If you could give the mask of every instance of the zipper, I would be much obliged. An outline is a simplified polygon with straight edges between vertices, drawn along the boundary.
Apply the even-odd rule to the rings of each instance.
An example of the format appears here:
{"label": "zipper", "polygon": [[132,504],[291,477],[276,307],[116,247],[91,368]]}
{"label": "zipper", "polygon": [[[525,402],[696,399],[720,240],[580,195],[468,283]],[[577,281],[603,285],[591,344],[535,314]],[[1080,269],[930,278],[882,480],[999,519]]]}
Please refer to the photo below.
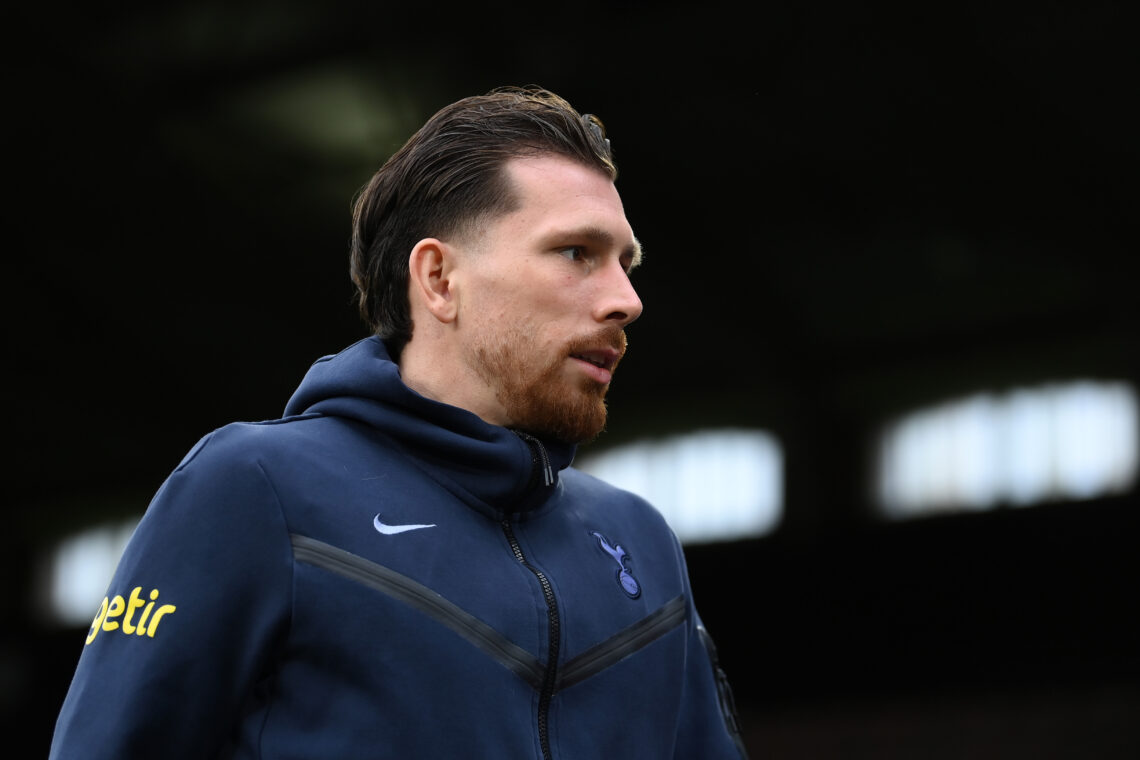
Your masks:
{"label": "zipper", "polygon": [[443,597],[435,591],[404,575],[340,548],[303,535],[292,534],[291,539],[295,560],[324,569],[383,593],[416,609],[452,630],[517,675],[537,690],[544,684],[544,668],[538,659],[485,623]]}
{"label": "zipper", "polygon": [[582,682],[642,649],[684,622],[686,615],[685,598],[677,596],[652,613],[568,661],[562,669],[558,667],[561,634],[559,612],[551,583],[544,573],[530,564],[523,553],[507,517],[500,522],[513,556],[540,581],[548,611],[549,627],[548,659],[544,663],[488,625],[427,587],[409,577],[339,547],[299,534],[291,534],[291,541],[295,560],[336,574],[346,579],[362,584],[414,608],[455,632],[521,678],[539,693],[538,720],[540,742],[544,760],[552,760],[549,733],[549,711],[555,692]]}
{"label": "zipper", "polygon": [[530,482],[531,486],[537,485],[539,476],[541,476],[543,486],[549,486],[553,484],[554,480],[553,470],[545,447],[539,439],[522,431],[514,430],[515,434],[528,444],[531,453],[532,463],[532,474]]}
{"label": "zipper", "polygon": [[560,648],[560,621],[558,608],[551,583],[543,572],[528,562],[516,538],[509,518],[505,518],[500,522],[514,557],[525,567],[536,576],[542,588],[548,612],[549,636],[547,661],[539,694],[538,713],[537,717],[540,744],[544,760],[552,760],[549,735],[549,712],[557,681],[557,665]]}
{"label": "zipper", "polygon": [[644,648],[684,622],[687,614],[685,596],[677,596],[651,614],[567,661],[560,670],[557,690],[564,690],[591,677]]}

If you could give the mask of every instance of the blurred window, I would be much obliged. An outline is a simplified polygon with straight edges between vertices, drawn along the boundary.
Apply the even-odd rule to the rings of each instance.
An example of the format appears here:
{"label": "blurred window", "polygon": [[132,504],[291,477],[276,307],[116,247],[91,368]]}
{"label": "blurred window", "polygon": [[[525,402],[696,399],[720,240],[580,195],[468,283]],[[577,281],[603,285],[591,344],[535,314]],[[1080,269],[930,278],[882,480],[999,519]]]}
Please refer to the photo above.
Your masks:
{"label": "blurred window", "polygon": [[45,613],[53,624],[68,626],[89,624],[94,617],[104,596],[121,555],[138,522],[137,518],[129,520],[98,525],[65,539],[59,543],[49,557],[44,581],[47,588]]}
{"label": "blurred window", "polygon": [[639,441],[588,456],[583,454],[575,465],[581,470],[644,497],[660,510],[683,543],[694,543],[730,540],[759,536],[772,531],[781,519],[783,504],[783,457],[779,442],[767,432],[752,430],[718,429],[699,431],[667,438]]}
{"label": "blurred window", "polygon": [[1082,500],[1129,491],[1136,479],[1138,455],[1138,410],[1136,390],[1128,383],[1080,381],[1013,390],[1002,394],[982,393],[910,413],[888,426],[880,442],[877,481],[878,506],[887,517],[900,518],[947,512],[989,509],[999,505],[1021,506],[1061,500]]}

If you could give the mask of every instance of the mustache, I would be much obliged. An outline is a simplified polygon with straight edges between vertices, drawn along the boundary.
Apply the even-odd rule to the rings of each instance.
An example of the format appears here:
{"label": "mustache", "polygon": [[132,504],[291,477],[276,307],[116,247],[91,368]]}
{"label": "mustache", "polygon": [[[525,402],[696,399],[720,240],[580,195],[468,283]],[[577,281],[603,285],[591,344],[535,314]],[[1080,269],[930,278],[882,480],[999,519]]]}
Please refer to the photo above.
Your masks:
{"label": "mustache", "polygon": [[594,333],[574,339],[569,345],[569,353],[580,353],[601,348],[608,348],[617,352],[617,359],[620,360],[627,350],[628,346],[627,336],[623,328],[616,326],[602,327]]}

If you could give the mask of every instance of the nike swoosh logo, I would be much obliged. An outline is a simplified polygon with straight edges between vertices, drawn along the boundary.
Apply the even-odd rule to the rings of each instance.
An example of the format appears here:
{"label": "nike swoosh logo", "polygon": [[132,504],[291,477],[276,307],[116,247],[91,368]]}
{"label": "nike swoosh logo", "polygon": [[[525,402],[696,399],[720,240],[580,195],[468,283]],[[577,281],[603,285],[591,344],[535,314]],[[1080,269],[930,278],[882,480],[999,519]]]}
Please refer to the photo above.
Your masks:
{"label": "nike swoosh logo", "polygon": [[387,524],[381,521],[379,513],[374,517],[373,526],[379,533],[386,535],[391,535],[413,530],[435,527],[435,524],[416,524],[394,525]]}

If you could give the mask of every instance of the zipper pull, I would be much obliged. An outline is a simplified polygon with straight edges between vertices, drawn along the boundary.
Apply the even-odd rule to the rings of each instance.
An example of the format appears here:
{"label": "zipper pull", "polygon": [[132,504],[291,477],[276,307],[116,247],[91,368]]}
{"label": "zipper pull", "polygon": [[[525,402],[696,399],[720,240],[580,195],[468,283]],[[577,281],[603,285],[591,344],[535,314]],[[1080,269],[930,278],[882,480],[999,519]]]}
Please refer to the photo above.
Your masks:
{"label": "zipper pull", "polygon": [[527,443],[531,451],[532,457],[532,466],[540,468],[542,476],[543,486],[549,486],[554,483],[554,474],[545,447],[540,440],[529,434],[518,430],[514,433]]}

